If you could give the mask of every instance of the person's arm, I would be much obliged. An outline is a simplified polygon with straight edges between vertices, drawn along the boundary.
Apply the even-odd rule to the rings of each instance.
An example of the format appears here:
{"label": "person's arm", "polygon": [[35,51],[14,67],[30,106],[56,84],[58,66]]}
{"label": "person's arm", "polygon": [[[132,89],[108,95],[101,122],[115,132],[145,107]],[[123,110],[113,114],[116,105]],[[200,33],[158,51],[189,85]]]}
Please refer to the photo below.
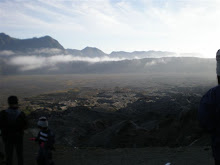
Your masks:
{"label": "person's arm", "polygon": [[31,141],[39,142],[40,136],[40,131],[37,136],[38,137],[32,137],[28,139]]}
{"label": "person's arm", "polygon": [[1,111],[0,112],[0,129],[4,128],[3,127],[3,123],[4,125],[3,120],[3,113],[5,112]]}
{"label": "person's arm", "polygon": [[1,130],[5,129],[6,119],[6,114],[5,110],[1,111],[0,112],[0,128]]}
{"label": "person's arm", "polygon": [[28,128],[28,121],[26,116],[24,112],[20,112],[22,113],[21,116],[22,114],[23,124],[23,128],[24,130]]}
{"label": "person's arm", "polygon": [[217,109],[216,100],[216,88],[212,88],[203,96],[200,102],[198,113],[198,116],[200,124],[206,131],[211,132],[215,131],[216,127],[216,107]]}

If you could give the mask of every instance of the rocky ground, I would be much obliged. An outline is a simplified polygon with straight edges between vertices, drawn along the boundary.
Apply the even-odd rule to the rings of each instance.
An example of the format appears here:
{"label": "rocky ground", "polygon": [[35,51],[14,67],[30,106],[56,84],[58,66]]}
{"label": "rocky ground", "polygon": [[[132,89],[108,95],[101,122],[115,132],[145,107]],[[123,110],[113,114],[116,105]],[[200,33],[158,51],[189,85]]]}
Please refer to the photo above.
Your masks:
{"label": "rocky ground", "polygon": [[198,105],[202,95],[201,90],[194,88],[194,90],[187,88],[177,88],[162,91],[154,92],[137,88],[121,88],[117,87],[112,89],[78,88],[66,92],[46,94],[25,99],[26,105],[28,104],[31,111],[29,115],[30,124],[32,128],[31,130],[34,134],[37,120],[41,116],[45,116],[49,119],[50,127],[55,131],[58,143],[68,145],[74,147],[92,147],[115,148],[137,147],[164,146],[176,147],[189,145],[199,140],[203,137],[203,131],[200,129],[197,118],[197,113]]}
{"label": "rocky ground", "polygon": [[[170,79],[167,77],[151,80],[149,76],[147,86],[145,79],[139,81],[134,78],[127,82],[132,82],[132,87],[126,83],[126,76],[122,81],[120,76],[116,77],[116,82],[106,76],[105,82],[100,78],[97,80],[89,79],[88,82],[83,79],[79,81],[86,85],[80,85],[74,81],[69,82],[69,76],[59,80],[62,91],[55,91],[58,81],[51,86],[50,80],[46,86],[52,88],[47,91],[54,91],[42,94],[45,87],[39,88],[36,92],[30,87],[31,94],[26,97],[22,94],[20,98],[21,108],[28,116],[30,127],[27,134],[25,134],[25,150],[26,164],[33,164],[36,156],[37,149],[37,145],[30,142],[26,139],[37,134],[36,124],[39,117],[44,115],[48,118],[50,128],[56,133],[56,151],[53,156],[57,164],[98,164],[102,165],[119,164],[143,164],[156,165],[164,164],[168,162],[179,165],[187,163],[192,165],[213,164],[211,153],[210,144],[210,139],[199,126],[197,118],[197,109],[202,95],[213,85],[207,86],[207,82],[201,80],[202,85],[197,84],[198,80],[192,79],[184,84],[184,80],[180,78]],[[29,84],[33,85],[35,81],[28,81],[26,88],[20,86],[14,86],[14,79],[10,77],[3,80],[2,92],[0,100],[4,100],[9,92],[15,91],[15,95],[20,93],[30,94],[27,87]],[[20,85],[27,81],[20,78]],[[66,83],[69,83],[69,89],[66,89]],[[6,106],[0,104],[2,109]],[[7,87],[11,85],[10,91]],[[42,81],[35,77],[37,81]]]}
{"label": "rocky ground", "polygon": [[[172,165],[186,165],[184,164],[193,165],[210,165],[214,164],[213,159],[211,154],[211,150],[209,146],[198,146],[170,148],[168,147],[158,147],[136,148],[120,148],[114,149],[92,148],[82,148],[74,149],[70,147],[65,146],[56,145],[56,151],[52,154],[54,154],[54,160],[57,165],[118,165],[164,165],[169,162]],[[25,164],[29,164],[36,165],[35,159],[37,151],[37,145],[33,142],[25,141],[24,153],[25,157]],[[26,135],[25,138],[30,136]]]}
{"label": "rocky ground", "polygon": [[[53,152],[53,158],[56,165],[164,165],[167,163],[171,163],[171,165],[186,165],[184,164],[193,165],[214,165],[210,146],[199,146],[175,147],[157,147],[135,148],[120,148],[114,149],[92,148],[75,148],[67,146],[59,145],[55,145],[56,151]],[[27,140],[33,135],[27,130],[24,137],[24,163],[28,165],[36,165],[36,158],[38,149],[38,145],[34,142]],[[16,155],[14,161],[16,161]],[[4,163],[0,163],[0,164],[4,165]]]}

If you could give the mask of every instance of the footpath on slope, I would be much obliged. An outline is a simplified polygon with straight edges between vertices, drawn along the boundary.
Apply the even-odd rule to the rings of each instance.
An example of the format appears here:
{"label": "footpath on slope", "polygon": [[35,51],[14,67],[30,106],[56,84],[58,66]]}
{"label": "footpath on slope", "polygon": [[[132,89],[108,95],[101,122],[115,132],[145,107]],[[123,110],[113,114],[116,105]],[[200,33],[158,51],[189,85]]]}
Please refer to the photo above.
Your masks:
{"label": "footpath on slope", "polygon": [[[56,151],[53,152],[55,164],[58,165],[119,165],[164,165],[169,162],[173,165],[210,165],[214,164],[212,156],[210,147],[181,147],[177,148],[159,147],[135,148],[129,148],[109,149],[93,148],[73,149],[69,147],[59,146],[61,145],[56,145]],[[35,142],[32,142],[28,140],[33,135],[26,133],[24,137],[24,149],[25,165],[36,165],[36,158],[37,154],[38,146]]]}

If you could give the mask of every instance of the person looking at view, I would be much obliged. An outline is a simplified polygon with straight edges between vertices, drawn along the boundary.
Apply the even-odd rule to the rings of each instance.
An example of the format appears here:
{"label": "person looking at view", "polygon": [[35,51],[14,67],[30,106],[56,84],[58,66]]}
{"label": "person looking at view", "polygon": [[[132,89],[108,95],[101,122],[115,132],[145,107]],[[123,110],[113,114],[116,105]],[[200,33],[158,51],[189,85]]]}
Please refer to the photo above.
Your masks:
{"label": "person looking at view", "polygon": [[210,89],[202,98],[200,102],[200,104],[198,112],[199,120],[201,125],[205,130],[211,134],[212,146],[212,150],[213,156],[215,160],[215,165],[220,165],[220,48],[217,52],[216,56],[217,66],[216,70],[217,74],[218,85]]}

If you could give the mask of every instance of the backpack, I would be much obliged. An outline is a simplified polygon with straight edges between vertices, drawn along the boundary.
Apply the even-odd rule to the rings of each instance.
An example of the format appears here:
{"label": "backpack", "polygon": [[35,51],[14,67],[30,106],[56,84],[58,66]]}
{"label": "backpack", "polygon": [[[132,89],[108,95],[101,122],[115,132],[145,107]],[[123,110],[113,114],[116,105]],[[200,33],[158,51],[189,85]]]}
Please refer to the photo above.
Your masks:
{"label": "backpack", "polygon": [[23,130],[26,129],[27,124],[26,117],[24,113],[20,111],[16,111],[16,113],[12,113],[8,112],[11,110],[2,110],[0,114],[0,128],[2,132],[2,136],[6,136],[10,134],[11,135],[16,135],[20,134],[21,135],[23,134]]}

